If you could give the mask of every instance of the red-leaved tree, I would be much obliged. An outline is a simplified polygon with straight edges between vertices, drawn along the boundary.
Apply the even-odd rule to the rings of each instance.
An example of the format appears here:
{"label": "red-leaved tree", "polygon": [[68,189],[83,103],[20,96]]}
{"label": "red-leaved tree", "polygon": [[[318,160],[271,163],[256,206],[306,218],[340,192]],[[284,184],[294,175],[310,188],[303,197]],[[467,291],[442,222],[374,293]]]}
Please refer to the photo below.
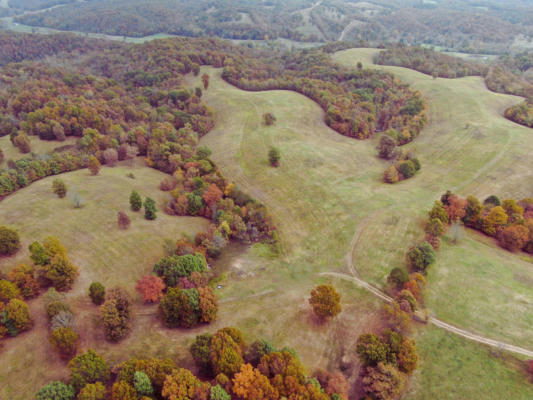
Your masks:
{"label": "red-leaved tree", "polygon": [[145,276],[137,281],[136,289],[141,295],[144,301],[153,303],[158,302],[163,295],[163,290],[165,289],[165,285],[162,279],[158,277],[154,276]]}

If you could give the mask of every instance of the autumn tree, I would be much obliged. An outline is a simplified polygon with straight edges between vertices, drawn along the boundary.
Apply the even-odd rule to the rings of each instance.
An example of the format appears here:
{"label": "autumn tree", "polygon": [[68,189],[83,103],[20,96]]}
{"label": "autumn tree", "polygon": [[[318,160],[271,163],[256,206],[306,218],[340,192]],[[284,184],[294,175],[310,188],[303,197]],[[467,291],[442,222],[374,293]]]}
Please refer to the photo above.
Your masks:
{"label": "autumn tree", "polygon": [[205,74],[202,74],[201,78],[203,85],[204,89],[207,90],[209,86],[209,84],[210,78],[208,74],[204,73]]}
{"label": "autumn tree", "polygon": [[194,288],[188,289],[170,288],[162,298],[159,304],[159,311],[161,318],[167,327],[173,328],[178,327],[183,327],[190,328],[198,324],[200,315],[199,314],[199,301],[198,290]]}
{"label": "autumn tree", "polygon": [[94,304],[97,305],[101,305],[105,300],[105,287],[99,282],[93,282],[89,287],[89,296]]}
{"label": "autumn tree", "polygon": [[12,299],[20,297],[20,289],[14,283],[4,279],[3,279],[1,280],[0,281],[0,302],[2,302],[6,303],[10,301]]}
{"label": "autumn tree", "polygon": [[158,277],[150,275],[151,276],[145,276],[139,280],[138,280],[135,288],[141,295],[144,301],[148,303],[155,303],[159,301],[163,295],[163,291],[166,287],[162,279]]}
{"label": "autumn tree", "polygon": [[78,334],[68,327],[61,327],[53,330],[50,338],[50,342],[54,347],[60,354],[62,358],[66,359],[70,359],[76,353],[79,339]]}
{"label": "autumn tree", "polygon": [[379,157],[384,159],[389,160],[395,157],[396,153],[397,142],[394,138],[387,134],[383,134],[380,138],[379,143],[377,147]]}
{"label": "autumn tree", "polygon": [[87,352],[77,356],[70,361],[68,365],[70,370],[71,383],[76,391],[77,393],[88,384],[99,382],[106,383],[110,377],[110,369],[106,361],[102,357],[92,350],[88,350]]}
{"label": "autumn tree", "polygon": [[124,230],[129,228],[130,224],[131,226],[131,221],[128,215],[123,211],[119,211],[117,215],[117,223],[119,228]]}
{"label": "autumn tree", "polygon": [[59,198],[63,198],[66,196],[67,192],[67,188],[63,180],[58,178],[55,178],[53,182],[52,187],[53,191]]}
{"label": "autumn tree", "polygon": [[263,116],[263,121],[264,125],[269,126],[273,125],[275,123],[276,119],[276,118],[273,113],[268,112],[270,113],[264,113]]}
{"label": "autumn tree", "polygon": [[432,236],[437,237],[441,236],[444,232],[444,227],[441,221],[442,220],[436,219],[438,218],[434,218],[430,220],[429,220],[427,224],[426,223],[425,231],[428,235]]}
{"label": "autumn tree", "polygon": [[163,398],[169,400],[179,400],[194,399],[196,393],[202,386],[201,381],[197,378],[188,370],[183,368],[180,368],[175,370],[169,375],[166,378],[163,386],[162,393]]}
{"label": "autumn tree", "polygon": [[218,309],[218,300],[216,296],[210,287],[198,287],[199,303],[199,307],[200,313],[199,322],[204,323],[210,323],[216,320]]}
{"label": "autumn tree", "polygon": [[132,190],[129,200],[131,209],[134,211],[139,211],[142,207],[142,199],[138,192],[134,190]]}
{"label": "autumn tree", "polygon": [[416,370],[418,363],[418,358],[415,341],[405,338],[402,343],[401,348],[397,356],[397,360],[400,371],[405,373],[410,374]]}
{"label": "autumn tree", "polygon": [[25,133],[19,133],[14,139],[13,144],[18,148],[21,153],[26,154],[30,152],[31,152],[31,147],[29,139]]}
{"label": "autumn tree", "polygon": [[217,204],[220,199],[221,199],[223,195],[222,191],[218,188],[218,186],[214,184],[210,184],[207,189],[202,195],[202,197],[208,207],[211,207]]}
{"label": "autumn tree", "polygon": [[[25,299],[29,299],[35,297],[39,294],[41,288],[39,283],[35,277],[35,268],[31,266],[20,264],[12,269],[8,274],[8,278],[11,282],[15,284],[20,291],[20,293]],[[0,286],[0,299],[1,297],[2,290]]]}
{"label": "autumn tree", "polygon": [[128,334],[130,327],[130,321],[132,317],[131,312],[131,300],[129,294],[123,289],[118,287],[110,290],[106,302],[101,307],[101,311],[104,328],[106,336],[110,341],[118,341]]}
{"label": "autumn tree", "polygon": [[88,168],[93,176],[98,175],[99,172],[101,168],[101,165],[97,158],[93,155],[89,157],[88,162]]}
{"label": "autumn tree", "polygon": [[499,228],[507,223],[508,217],[504,209],[500,206],[494,206],[486,217],[483,218],[482,223],[482,229],[487,235],[491,236],[495,236]]}
{"label": "autumn tree", "polygon": [[340,296],[332,285],[320,285],[312,290],[309,302],[313,308],[314,313],[320,318],[334,317],[340,313],[342,309],[340,302]]}
{"label": "autumn tree", "polygon": [[156,205],[154,200],[149,197],[147,197],[143,205],[144,205],[145,213],[145,219],[150,220],[155,220],[157,217],[156,213],[157,211]]}
{"label": "autumn tree", "polygon": [[105,400],[107,391],[106,387],[100,382],[95,382],[97,383],[93,383],[85,385],[78,395],[77,400]]}
{"label": "autumn tree", "polygon": [[398,398],[402,392],[406,382],[406,376],[402,373],[393,365],[380,362],[375,366],[366,368],[362,381],[363,385],[363,389],[367,395],[372,396],[371,398],[378,400],[394,400]]}
{"label": "autumn tree", "polygon": [[391,271],[388,276],[387,281],[389,284],[393,285],[397,288],[402,288],[405,283],[409,281],[409,277],[407,271],[403,268],[394,267]]}
{"label": "autumn tree", "polygon": [[223,374],[231,378],[240,370],[240,366],[244,363],[242,352],[242,348],[243,344],[240,339],[228,329],[223,329],[216,332],[211,338],[210,342],[209,357],[214,375]]}
{"label": "autumn tree", "polygon": [[249,364],[243,364],[239,372],[233,378],[233,393],[238,396],[238,398],[245,400],[275,400],[279,398],[279,395],[277,391],[271,384],[267,377],[266,377],[258,370],[254,368]]}
{"label": "autumn tree", "polygon": [[501,246],[506,249],[510,251],[517,251],[525,247],[525,246],[529,240],[529,232],[528,228],[522,225],[512,225],[502,229],[498,234],[498,241]]}
{"label": "autumn tree", "polygon": [[466,215],[466,211],[467,201],[464,199],[462,199],[455,195],[451,195],[448,199],[448,203],[445,207],[450,222],[454,222],[462,219]]}
{"label": "autumn tree", "polygon": [[118,160],[118,154],[117,150],[112,148],[107,148],[103,153],[104,160],[106,165],[110,167],[114,167],[117,164]]}
{"label": "autumn tree", "polygon": [[399,181],[400,177],[397,169],[396,166],[392,165],[385,170],[383,178],[384,182],[389,183],[395,183]]}
{"label": "autumn tree", "polygon": [[466,226],[474,228],[478,226],[481,217],[481,213],[483,209],[483,207],[479,200],[474,196],[469,195],[466,199],[467,204],[465,210],[465,216],[463,217],[463,221]]}
{"label": "autumn tree", "polygon": [[7,328],[8,332],[11,336],[16,336],[20,332],[30,329],[33,324],[28,305],[23,301],[19,299],[13,298],[7,304],[0,313],[0,322]]}
{"label": "autumn tree", "polygon": [[137,394],[134,388],[128,383],[124,381],[120,380],[114,383],[111,389],[111,400],[137,400]]}
{"label": "autumn tree", "polygon": [[21,246],[20,242],[20,238],[18,234],[15,230],[8,228],[4,226],[0,226],[0,256],[10,256],[14,254],[19,250]]}

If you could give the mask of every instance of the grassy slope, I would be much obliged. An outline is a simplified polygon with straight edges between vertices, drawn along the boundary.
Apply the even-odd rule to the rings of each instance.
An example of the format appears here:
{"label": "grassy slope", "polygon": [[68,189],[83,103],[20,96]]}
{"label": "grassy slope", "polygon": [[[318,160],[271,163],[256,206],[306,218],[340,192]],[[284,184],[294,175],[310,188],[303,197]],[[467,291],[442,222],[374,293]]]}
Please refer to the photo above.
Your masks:
{"label": "grassy slope", "polygon": [[[184,349],[168,347],[169,340],[151,341],[155,338],[173,335],[154,323],[153,310],[142,307],[138,311],[145,323],[138,322],[130,338],[118,346],[112,346],[102,341],[102,331],[94,321],[98,309],[91,306],[86,293],[89,284],[96,279],[108,288],[120,283],[132,291],[136,280],[141,276],[150,272],[155,262],[164,255],[162,246],[165,238],[177,239],[184,232],[191,234],[204,230],[207,225],[207,220],[191,217],[173,217],[160,212],[156,221],[146,221],[141,212],[135,213],[129,210],[129,193],[135,188],[143,197],[149,195],[160,205],[167,194],[158,190],[158,184],[165,175],[158,171],[144,167],[127,168],[123,166],[113,168],[103,168],[98,176],[90,176],[87,169],[61,175],[69,189],[76,187],[86,204],[82,209],[73,209],[69,198],[60,199],[51,192],[52,177],[41,180],[5,199],[0,204],[0,221],[17,229],[21,234],[23,249],[13,258],[0,259],[0,271],[6,272],[18,263],[29,262],[27,247],[33,240],[41,240],[47,235],[57,235],[66,247],[70,258],[80,269],[81,274],[73,289],[68,295],[68,302],[73,305],[77,324],[84,348],[93,347],[113,360],[123,359],[131,352],[174,356]],[[42,384],[50,380],[65,377],[65,364],[59,360],[47,344],[48,330],[41,298],[31,302],[32,314],[37,322],[33,330],[7,342],[0,365],[0,398],[29,399]],[[116,223],[118,210],[126,210],[132,221],[130,229],[126,231],[119,230]],[[136,179],[125,177],[128,172],[134,172]]]}
{"label": "grassy slope", "polygon": [[[30,136],[31,151],[37,154],[45,154],[52,151],[57,148],[67,145],[74,144],[77,138],[69,137],[63,142],[41,140],[35,136]],[[10,141],[9,136],[4,136],[0,138],[0,147],[4,154],[4,161],[0,164],[0,168],[6,168],[8,160],[17,160],[28,155],[26,155],[21,153]]]}
{"label": "grassy slope", "polygon": [[[414,209],[427,210],[442,191],[449,188],[463,195],[474,194],[481,198],[493,193],[505,198],[520,198],[529,196],[533,175],[528,167],[533,159],[533,145],[529,130],[504,119],[501,115],[505,107],[517,102],[520,98],[492,93],[487,90],[480,78],[436,79],[405,68],[374,67],[390,71],[422,92],[429,102],[430,123],[419,138],[408,146],[417,150],[423,165],[421,173],[412,183],[417,185],[415,198],[410,200],[412,213],[391,211],[377,217],[374,224],[363,232],[354,253],[354,259],[360,267],[363,277],[377,284],[383,284],[383,277],[390,268],[403,262],[401,251],[396,247],[398,230],[390,226],[404,226],[409,238],[420,236],[423,213]],[[428,278],[427,305],[436,316],[448,322],[490,337],[533,348],[533,332],[529,329],[533,316],[530,305],[533,301],[531,258],[523,254],[512,254],[497,247],[493,241],[473,232],[469,232],[459,245],[453,245],[447,237]],[[434,348],[437,339],[425,331],[419,343],[424,359],[412,398],[430,398],[429,393],[439,393],[439,398],[471,398],[473,392],[480,398],[483,392],[486,398],[506,397],[505,391],[497,391],[490,382],[496,378],[494,367],[498,372],[498,378],[506,389],[516,384],[518,374],[501,370],[501,363],[479,355],[479,346],[450,338],[445,333],[437,333],[448,345]],[[370,67],[375,49],[356,49],[336,53],[334,58],[342,64],[353,67],[358,60]],[[462,385],[448,373],[456,363],[463,366],[464,372],[453,374],[460,379],[472,374],[476,377],[475,382],[466,379]],[[515,386],[514,393],[522,393],[523,398],[531,397],[532,387],[522,385],[519,391]],[[380,258],[382,251],[375,249],[393,242],[393,247]]]}

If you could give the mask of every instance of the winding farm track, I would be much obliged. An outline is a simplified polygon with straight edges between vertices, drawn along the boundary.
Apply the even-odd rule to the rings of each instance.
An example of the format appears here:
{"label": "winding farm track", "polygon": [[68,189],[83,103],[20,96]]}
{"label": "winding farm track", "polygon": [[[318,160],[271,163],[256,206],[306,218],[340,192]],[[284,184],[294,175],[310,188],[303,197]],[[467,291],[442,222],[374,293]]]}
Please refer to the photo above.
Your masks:
{"label": "winding farm track", "polygon": [[[454,326],[433,317],[428,317],[427,322],[432,324],[449,332],[463,337],[467,339],[493,347],[501,350],[505,350],[514,353],[533,358],[533,351],[509,344],[478,335]],[[367,282],[355,276],[351,276],[346,274],[331,272],[324,272],[319,275],[330,276],[354,282],[359,286],[365,289],[381,299],[389,303],[393,300],[392,298]],[[421,314],[417,314],[422,320],[425,317]]]}

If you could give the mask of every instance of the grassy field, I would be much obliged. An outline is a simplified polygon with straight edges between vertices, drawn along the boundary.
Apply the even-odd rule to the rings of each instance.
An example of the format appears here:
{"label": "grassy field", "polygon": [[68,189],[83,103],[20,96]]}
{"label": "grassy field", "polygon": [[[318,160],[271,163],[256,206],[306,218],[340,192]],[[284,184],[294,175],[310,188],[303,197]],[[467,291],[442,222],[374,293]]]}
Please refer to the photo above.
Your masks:
{"label": "grassy field", "polygon": [[[31,151],[37,154],[45,154],[51,152],[55,149],[67,145],[74,144],[78,138],[69,137],[63,142],[41,140],[35,136],[29,136],[31,147]],[[4,154],[4,161],[0,163],[0,168],[6,167],[9,160],[17,160],[29,155],[21,153],[15,146],[13,146],[8,135],[0,138],[0,147]]]}

